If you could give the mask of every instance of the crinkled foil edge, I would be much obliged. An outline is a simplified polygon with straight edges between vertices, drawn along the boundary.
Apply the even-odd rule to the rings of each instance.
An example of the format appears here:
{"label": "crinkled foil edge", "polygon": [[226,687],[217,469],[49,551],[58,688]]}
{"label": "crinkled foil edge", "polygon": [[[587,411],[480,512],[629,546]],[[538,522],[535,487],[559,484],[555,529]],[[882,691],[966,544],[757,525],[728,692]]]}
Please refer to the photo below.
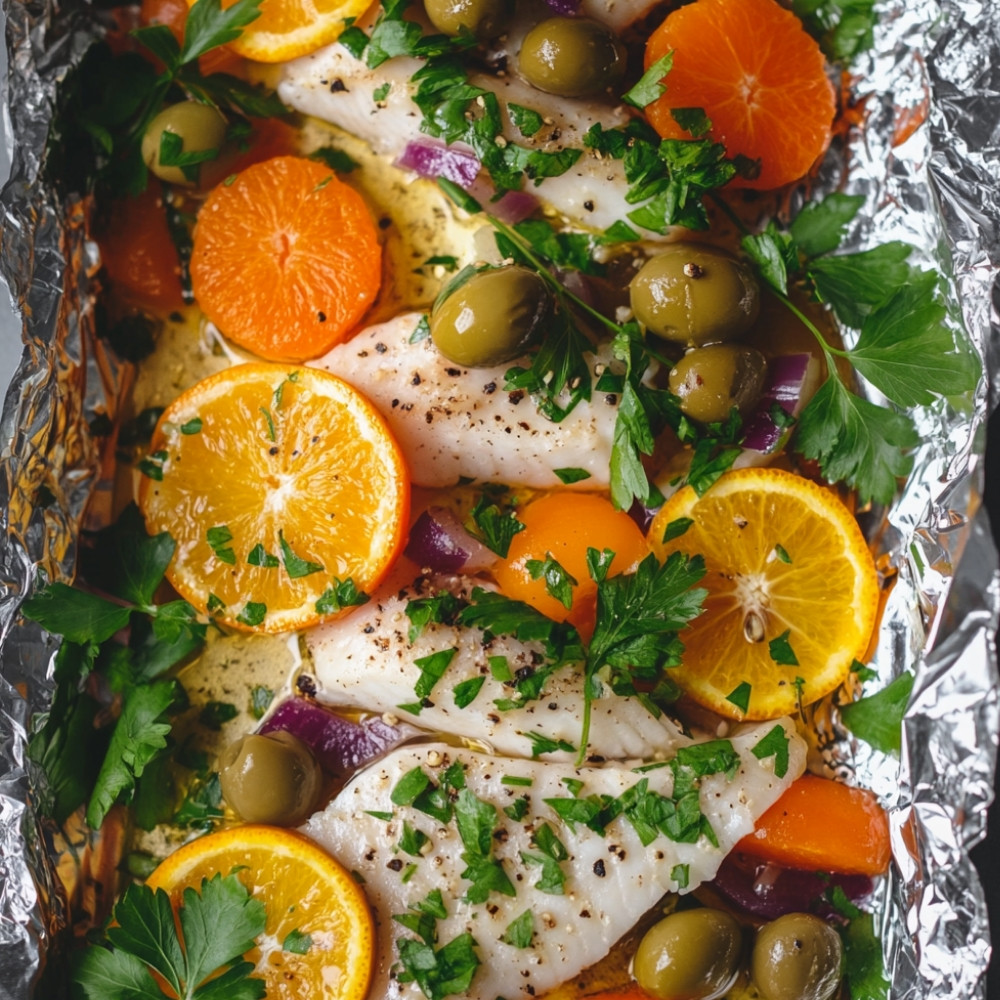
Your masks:
{"label": "crinkled foil edge", "polygon": [[[908,668],[917,672],[899,760],[875,753],[829,719],[833,740],[826,762],[873,787],[891,805],[894,872],[881,889],[879,922],[893,999],[983,997],[990,944],[983,892],[967,852],[983,837],[992,790],[999,716],[994,640],[1000,603],[997,554],[981,504],[986,417],[1000,396],[1000,150],[993,124],[1000,87],[1000,5],[987,2],[900,0],[883,5],[875,55],[857,69],[860,83],[866,127],[849,145],[849,191],[866,194],[865,223],[851,237],[858,248],[896,237],[920,247],[925,263],[954,276],[954,319],[964,326],[984,360],[986,373],[973,404],[943,400],[917,414],[923,442],[904,495],[872,529],[898,569],[873,663],[884,683]],[[95,36],[87,8],[53,12],[44,0],[4,0],[9,58],[9,125],[14,154],[11,178],[0,196],[3,213],[0,264],[22,321],[23,354],[0,415],[0,506],[7,534],[0,561],[0,1000],[28,1000],[48,959],[54,965],[72,915],[47,853],[52,833],[35,808],[38,779],[25,755],[30,718],[46,708],[51,692],[51,646],[37,630],[18,619],[18,608],[39,578],[71,579],[79,530],[99,479],[99,454],[87,427],[96,412],[115,414],[119,375],[94,335],[89,283],[97,262],[80,201],[62,199],[39,179],[58,84]],[[836,172],[822,184],[838,187]]]}

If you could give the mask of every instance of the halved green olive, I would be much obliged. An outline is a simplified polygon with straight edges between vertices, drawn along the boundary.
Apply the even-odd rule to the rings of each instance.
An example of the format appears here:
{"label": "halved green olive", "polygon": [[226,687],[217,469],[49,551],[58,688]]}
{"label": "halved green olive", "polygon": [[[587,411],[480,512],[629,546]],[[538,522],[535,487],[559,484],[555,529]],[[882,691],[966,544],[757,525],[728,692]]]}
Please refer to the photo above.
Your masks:
{"label": "halved green olive", "polygon": [[512,3],[507,0],[425,0],[425,11],[432,25],[439,31],[454,38],[467,31],[482,41],[496,37],[503,32],[512,13]]}
{"label": "halved green olive", "polygon": [[734,406],[744,418],[759,398],[765,378],[767,365],[764,356],[754,348],[731,344],[718,344],[693,349],[677,362],[668,377],[669,390],[679,397],[681,410],[688,416],[704,424],[726,420]]}
{"label": "halved green olive", "polygon": [[518,58],[518,68],[525,80],[538,89],[561,96],[576,97],[595,95],[605,91],[621,79],[626,68],[626,51],[611,29],[597,21],[578,17],[552,17],[538,24],[525,36]]}
{"label": "halved green olive", "polygon": [[738,974],[743,943],[740,925],[730,914],[709,907],[674,912],[652,927],[640,942],[633,961],[633,975],[642,988],[662,1000],[714,1000],[724,994],[733,984]]}
{"label": "halved green olive", "polygon": [[676,243],[647,261],[630,284],[630,301],[635,316],[650,332],[670,341],[692,347],[735,339],[747,331],[757,317],[759,306],[759,289],[750,269],[734,256],[709,246],[691,243]]}
{"label": "halved green olive", "polygon": [[186,101],[166,107],[155,116],[148,126],[143,136],[141,150],[143,159],[151,171],[162,180],[179,185],[194,185],[201,166],[197,163],[190,164],[188,173],[179,165],[166,165],[161,162],[163,147],[163,133],[170,133],[180,140],[179,153],[203,155],[205,159],[214,159],[225,140],[227,125],[225,118],[213,107],[194,101]]}
{"label": "halved green olive", "polygon": [[816,916],[792,912],[766,924],[758,933],[751,957],[751,974],[755,984],[767,1000],[831,1000],[839,986],[841,975],[842,946],[840,937],[832,927]]}
{"label": "halved green olive", "polygon": [[500,268],[487,268],[474,275],[433,309],[430,319],[431,336],[439,351],[452,362],[469,367],[488,367],[508,361],[521,355],[537,334],[541,322],[549,311],[550,299],[545,283],[538,274],[524,267],[512,265]]}
{"label": "halved green olive", "polygon": [[309,748],[292,734],[282,731],[276,731],[265,735],[249,734],[227,747],[220,759],[220,780],[223,797],[232,809],[246,822],[291,826],[302,822],[315,808],[322,785],[321,770]]}

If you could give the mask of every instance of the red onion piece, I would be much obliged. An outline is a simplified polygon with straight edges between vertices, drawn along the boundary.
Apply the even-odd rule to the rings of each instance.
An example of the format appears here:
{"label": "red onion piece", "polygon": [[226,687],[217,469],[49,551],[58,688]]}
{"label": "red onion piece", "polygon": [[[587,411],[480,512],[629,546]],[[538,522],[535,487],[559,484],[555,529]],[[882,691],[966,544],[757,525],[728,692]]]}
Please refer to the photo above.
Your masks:
{"label": "red onion piece", "polygon": [[496,561],[496,555],[469,534],[453,511],[444,507],[432,507],[420,514],[412,528],[405,552],[406,556],[423,568],[442,573],[473,572],[486,568]]}
{"label": "red onion piece", "polygon": [[424,177],[433,178],[442,177],[466,189],[470,187],[478,174],[481,162],[473,152],[453,146],[448,146],[428,140],[408,142],[397,162],[399,166],[412,170]]}
{"label": "red onion piece", "polygon": [[755,411],[745,424],[744,449],[768,454],[777,447],[784,433],[783,429],[776,424],[771,414],[773,406],[777,404],[789,417],[798,414],[814,356],[807,354],[783,355],[769,359],[767,380]]}
{"label": "red onion piece", "polygon": [[513,225],[531,216],[539,206],[539,201],[536,196],[527,191],[518,190],[506,192],[497,202],[490,202],[488,209],[490,213],[508,224]]}
{"label": "red onion piece", "polygon": [[351,721],[312,701],[299,697],[292,697],[281,703],[260,728],[260,733],[267,733],[279,730],[288,731],[308,745],[323,768],[335,776],[348,776],[364,764],[381,756],[410,737],[413,731],[408,727],[389,725],[380,718],[371,718],[359,723]]}
{"label": "red onion piece", "polygon": [[826,897],[826,892],[838,885],[850,901],[859,904],[872,892],[872,882],[867,876],[857,875],[830,874],[791,869],[734,851],[723,861],[712,884],[717,891],[730,902],[752,915],[768,920],[793,912],[811,912],[830,920],[837,913]]}
{"label": "red onion piece", "polygon": [[563,16],[571,16],[577,13],[580,5],[580,0],[546,0],[547,6],[556,13]]}

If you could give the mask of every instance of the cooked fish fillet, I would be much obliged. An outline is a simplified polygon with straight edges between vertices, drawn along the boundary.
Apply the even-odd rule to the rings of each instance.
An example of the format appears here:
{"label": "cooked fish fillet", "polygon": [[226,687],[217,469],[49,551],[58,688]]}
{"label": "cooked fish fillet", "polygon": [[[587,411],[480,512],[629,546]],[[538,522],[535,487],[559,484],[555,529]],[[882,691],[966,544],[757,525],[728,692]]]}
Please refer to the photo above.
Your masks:
{"label": "cooked fish fillet", "polygon": [[607,489],[617,407],[616,400],[597,395],[589,404],[581,402],[565,420],[556,424],[540,415],[528,395],[505,393],[502,388],[509,363],[491,368],[464,369],[443,357],[429,339],[410,342],[421,313],[404,313],[391,321],[368,328],[310,364],[336,374],[365,393],[387,420],[406,457],[414,484],[437,488],[455,484],[462,478],[549,489],[563,485],[553,469],[580,468],[591,474],[578,488]]}
{"label": "cooked fish fillet", "polygon": [[[704,834],[695,843],[679,843],[660,833],[645,845],[627,818],[620,814],[599,833],[577,822],[572,829],[545,800],[604,795],[615,799],[644,779],[648,796],[672,796],[675,780],[670,766],[640,774],[621,764],[575,770],[572,765],[504,759],[440,744],[401,748],[360,774],[323,810],[301,828],[361,878],[378,920],[377,962],[371,997],[416,1000],[422,996],[416,984],[399,982],[399,940],[416,940],[414,933],[393,920],[393,915],[410,913],[436,889],[448,914],[434,926],[438,949],[466,933],[472,934],[479,963],[464,994],[470,1000],[538,996],[597,962],[666,891],[687,891],[712,878],[725,855],[804,768],[806,751],[789,720],[744,728],[730,740],[739,757],[738,770],[731,779],[720,773],[698,779],[700,808],[719,843],[715,847]],[[488,857],[500,861],[514,895],[491,891],[483,902],[469,902],[471,865],[481,856],[466,821],[463,838],[455,818],[443,823],[412,805],[393,804],[392,795],[403,777],[418,767],[436,784],[447,766],[457,762],[464,766],[465,792],[458,793],[457,812],[467,821],[475,809],[485,812]],[[565,848],[566,859],[556,864],[564,879],[562,895],[538,889],[542,868],[523,859],[543,854],[533,835],[545,824]],[[783,777],[776,777],[774,757],[756,758],[751,751],[778,724],[788,738],[789,765]],[[533,932],[528,947],[516,947],[501,940],[513,921],[530,911]],[[523,817],[515,820],[501,810],[524,799]],[[415,830],[428,839],[420,849],[414,847]]]}
{"label": "cooked fish fillet", "polygon": [[[540,643],[524,643],[506,634],[484,642],[481,629],[430,622],[412,642],[407,638],[411,623],[405,612],[408,602],[447,589],[464,597],[479,582],[459,577],[437,582],[419,580],[399,590],[393,583],[381,589],[370,601],[347,616],[306,632],[306,641],[315,674],[318,698],[332,705],[398,714],[429,730],[482,741],[504,755],[531,757],[535,745],[528,733],[572,745],[573,751],[555,750],[541,755],[550,760],[574,760],[582,729],[582,676],[579,665],[566,665],[547,679],[543,696],[520,707],[500,711],[494,701],[512,699],[515,687],[494,678],[490,668],[490,657],[505,657],[511,675],[534,673],[542,656]],[[692,742],[666,714],[656,718],[637,699],[610,695],[593,702],[588,754],[607,759],[659,759]],[[421,700],[414,694],[422,672],[416,661],[450,648],[456,651],[416,718],[398,708]],[[459,708],[455,701],[455,685],[477,677],[484,681],[472,703]]]}
{"label": "cooked fish fillet", "polygon": [[[292,108],[335,125],[366,141],[376,152],[395,159],[401,157],[408,144],[430,142],[420,128],[423,114],[411,98],[416,89],[411,77],[424,63],[412,57],[397,56],[372,69],[337,42],[285,65],[277,90],[282,100]],[[566,148],[583,149],[583,135],[597,122],[605,128],[622,127],[631,117],[622,105],[607,99],[564,98],[544,93],[529,85],[514,72],[469,74],[470,83],[497,94],[504,120],[504,139],[535,149],[553,153]],[[559,212],[585,226],[604,230],[636,207],[625,202],[627,187],[621,162],[601,157],[586,149],[573,167],[561,176],[541,179],[525,188]],[[653,4],[602,0],[589,0],[587,14],[618,28],[647,13]],[[511,103],[539,111],[546,119],[543,128],[530,138],[523,135],[510,121],[506,110]],[[511,53],[497,52],[506,61],[516,58],[525,29],[547,9],[542,5],[512,27],[506,40]],[[376,4],[358,24],[369,32],[378,11]],[[455,147],[471,152],[470,148],[457,143]]]}

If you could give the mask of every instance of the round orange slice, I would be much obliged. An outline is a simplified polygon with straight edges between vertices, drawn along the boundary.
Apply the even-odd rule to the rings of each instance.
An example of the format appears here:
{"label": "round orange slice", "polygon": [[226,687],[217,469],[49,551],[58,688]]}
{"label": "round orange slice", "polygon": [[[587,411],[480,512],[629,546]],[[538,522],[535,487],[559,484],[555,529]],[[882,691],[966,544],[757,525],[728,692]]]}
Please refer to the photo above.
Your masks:
{"label": "round orange slice", "polygon": [[403,456],[384,419],[363,395],[336,376],[314,369],[259,362],[225,369],[191,387],[164,411],[155,430],[138,494],[149,533],[170,532],[177,546],[166,575],[177,591],[198,609],[235,628],[276,632],[299,629],[338,612],[378,585],[403,546],[408,523],[410,487]]}
{"label": "round orange slice", "polygon": [[[346,27],[363,14],[371,4],[371,0],[263,0],[260,6],[260,16],[244,28],[239,38],[229,43],[230,48],[244,58],[260,62],[271,63],[287,61],[309,53],[336,40]],[[228,8],[236,0],[224,0],[221,7]],[[189,6],[193,6],[196,0],[188,0]]]}
{"label": "round orange slice", "polygon": [[175,909],[181,905],[184,888],[200,889],[202,879],[234,872],[253,896],[265,904],[267,926],[256,947],[244,956],[256,966],[254,975],[265,979],[267,996],[284,1000],[365,1000],[371,975],[374,950],[373,919],[364,893],[345,868],[311,841],[292,831],[273,827],[252,825],[236,827],[204,836],[181,847],[157,867],[147,881],[149,888],[166,890]]}
{"label": "round orange slice", "polygon": [[679,491],[660,510],[650,528],[650,542],[660,559],[675,551],[703,555],[707,571],[700,585],[708,590],[703,613],[680,634],[685,647],[681,666],[671,671],[671,677],[698,702],[726,717],[760,720],[787,714],[830,693],[846,679],[854,659],[864,655],[876,620],[879,589],[874,561],[859,527],[847,508],[830,492],[808,480],[778,469],[743,469],[726,473],[700,498],[690,486]]}

